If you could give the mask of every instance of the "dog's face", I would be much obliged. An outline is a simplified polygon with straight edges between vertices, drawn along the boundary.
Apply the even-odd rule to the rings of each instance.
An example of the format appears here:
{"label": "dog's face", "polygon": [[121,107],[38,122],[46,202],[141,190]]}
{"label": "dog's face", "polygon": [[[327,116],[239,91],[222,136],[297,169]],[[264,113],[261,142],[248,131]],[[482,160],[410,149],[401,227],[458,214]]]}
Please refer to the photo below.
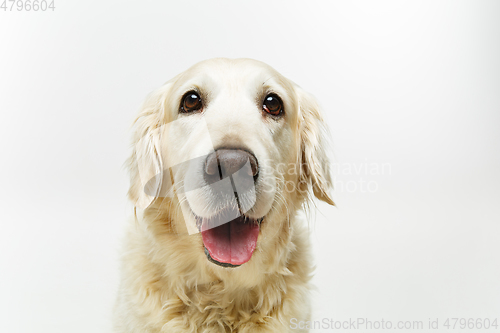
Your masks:
{"label": "dog's face", "polygon": [[183,221],[175,221],[175,232],[188,231],[203,244],[202,250],[210,263],[224,267],[237,267],[249,261],[258,247],[262,253],[278,239],[286,238],[289,218],[312,192],[323,201],[333,204],[329,194],[330,178],[324,147],[322,119],[315,101],[297,86],[263,63],[248,59],[214,59],[199,63],[170,81],[150,97],[138,119],[138,128],[133,159],[137,160],[137,169],[132,168],[131,199],[144,208],[160,196],[176,202],[173,206],[182,212]]}

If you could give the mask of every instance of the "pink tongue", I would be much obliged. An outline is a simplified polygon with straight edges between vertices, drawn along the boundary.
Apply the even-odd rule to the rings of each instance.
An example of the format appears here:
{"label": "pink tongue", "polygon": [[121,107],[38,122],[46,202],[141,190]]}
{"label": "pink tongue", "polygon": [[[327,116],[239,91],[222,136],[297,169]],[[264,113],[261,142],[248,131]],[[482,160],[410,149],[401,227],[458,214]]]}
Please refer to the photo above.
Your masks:
{"label": "pink tongue", "polygon": [[254,223],[245,223],[241,222],[241,218],[237,218],[229,222],[208,230],[204,230],[209,223],[204,219],[202,223],[202,236],[205,247],[209,252],[212,259],[222,263],[226,263],[234,265],[240,265],[249,261],[256,247],[257,240],[259,233],[259,225]]}

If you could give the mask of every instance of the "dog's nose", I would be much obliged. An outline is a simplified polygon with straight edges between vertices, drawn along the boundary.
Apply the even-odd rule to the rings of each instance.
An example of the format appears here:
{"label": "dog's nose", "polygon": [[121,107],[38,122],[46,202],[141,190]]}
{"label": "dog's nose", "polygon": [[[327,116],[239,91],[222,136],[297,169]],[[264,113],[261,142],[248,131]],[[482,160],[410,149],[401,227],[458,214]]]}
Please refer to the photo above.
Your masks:
{"label": "dog's nose", "polygon": [[212,183],[221,179],[232,175],[241,170],[245,173],[245,176],[255,178],[258,174],[258,162],[254,155],[241,149],[219,149],[208,155],[208,156],[205,162],[205,168],[204,173],[205,179],[208,183]]}

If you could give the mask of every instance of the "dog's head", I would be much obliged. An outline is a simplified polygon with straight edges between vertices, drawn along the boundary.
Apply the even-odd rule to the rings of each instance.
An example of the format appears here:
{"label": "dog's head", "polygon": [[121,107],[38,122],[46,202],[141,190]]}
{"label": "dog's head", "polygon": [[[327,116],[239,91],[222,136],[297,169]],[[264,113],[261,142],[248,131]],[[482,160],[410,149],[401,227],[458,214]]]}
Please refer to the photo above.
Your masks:
{"label": "dog's head", "polygon": [[331,184],[325,148],[325,127],[317,104],[311,96],[266,64],[251,59],[213,59],[199,63],[169,81],[147,99],[137,119],[133,154],[130,160],[132,178],[129,193],[131,200],[140,208],[153,209],[155,218],[168,220],[165,232],[190,234],[200,246],[190,250],[200,252],[210,263],[224,267],[237,267],[258,256],[274,255],[265,248],[289,241],[290,229],[289,221],[302,204],[314,195],[319,199],[333,205],[329,192]]}

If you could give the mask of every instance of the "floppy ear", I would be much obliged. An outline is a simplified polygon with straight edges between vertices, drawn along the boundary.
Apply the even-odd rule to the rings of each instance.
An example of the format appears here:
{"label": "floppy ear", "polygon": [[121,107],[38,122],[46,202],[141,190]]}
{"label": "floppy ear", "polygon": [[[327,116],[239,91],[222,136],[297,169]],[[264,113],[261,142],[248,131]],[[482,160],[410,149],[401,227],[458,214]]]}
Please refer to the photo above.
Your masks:
{"label": "floppy ear", "polygon": [[132,153],[128,160],[128,166],[130,174],[130,187],[128,193],[129,198],[137,208],[145,209],[152,203],[155,198],[162,196],[161,190],[162,184],[165,180],[170,181],[170,176],[168,172],[164,175],[161,142],[162,130],[161,125],[165,122],[167,98],[170,90],[171,84],[167,83],[149,95],[143,104],[140,112],[134,121],[133,125],[134,129]]}
{"label": "floppy ear", "polygon": [[327,128],[321,113],[319,106],[314,97],[304,91],[300,88],[296,87],[297,93],[299,100],[299,115],[298,119],[299,125],[300,152],[301,164],[300,181],[311,185],[315,196],[319,199],[331,205],[335,205],[331,197],[330,192],[332,189],[332,182],[331,178],[329,160],[326,153],[328,146],[327,134],[328,134]]}

